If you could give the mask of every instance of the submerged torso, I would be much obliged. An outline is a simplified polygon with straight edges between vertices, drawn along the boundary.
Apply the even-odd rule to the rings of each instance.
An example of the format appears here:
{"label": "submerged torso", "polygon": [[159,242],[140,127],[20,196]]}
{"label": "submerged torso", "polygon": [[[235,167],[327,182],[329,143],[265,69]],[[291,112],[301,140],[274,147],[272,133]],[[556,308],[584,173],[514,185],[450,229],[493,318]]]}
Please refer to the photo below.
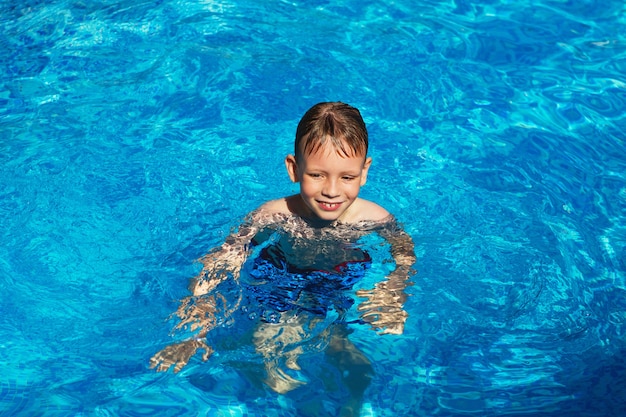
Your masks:
{"label": "submerged torso", "polygon": [[242,275],[242,282],[248,289],[248,294],[254,298],[249,305],[254,305],[262,320],[272,322],[278,321],[285,312],[296,313],[304,311],[318,315],[325,315],[331,309],[341,314],[349,309],[354,302],[349,290],[364,277],[365,272],[371,264],[371,257],[358,242],[361,237],[374,232],[385,223],[362,223],[355,225],[349,225],[338,223],[323,227],[316,227],[299,218],[287,217],[285,222],[265,228],[255,235],[251,242],[251,255],[247,262]]}

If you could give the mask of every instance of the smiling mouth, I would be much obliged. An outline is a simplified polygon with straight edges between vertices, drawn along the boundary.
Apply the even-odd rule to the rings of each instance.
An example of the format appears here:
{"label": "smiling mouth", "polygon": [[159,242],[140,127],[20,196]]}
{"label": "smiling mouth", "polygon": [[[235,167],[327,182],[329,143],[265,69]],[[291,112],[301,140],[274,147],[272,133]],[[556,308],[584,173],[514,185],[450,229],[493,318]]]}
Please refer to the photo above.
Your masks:
{"label": "smiling mouth", "polygon": [[322,202],[318,202],[321,208],[326,211],[333,211],[338,209],[341,205],[341,203],[334,203]]}

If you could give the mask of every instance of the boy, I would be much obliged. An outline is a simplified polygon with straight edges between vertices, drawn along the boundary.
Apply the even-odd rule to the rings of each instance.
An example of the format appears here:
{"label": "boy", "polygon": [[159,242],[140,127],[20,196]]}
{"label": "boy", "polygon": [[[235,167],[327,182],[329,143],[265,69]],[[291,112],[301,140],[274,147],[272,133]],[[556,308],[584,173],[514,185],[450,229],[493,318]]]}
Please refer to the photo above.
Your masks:
{"label": "boy", "polygon": [[[188,327],[193,332],[200,330],[194,338],[166,347],[151,358],[151,367],[163,372],[172,367],[178,373],[199,348],[204,350],[202,360],[207,360],[213,351],[205,342],[206,333],[220,325],[220,318],[229,317],[247,303],[245,311],[256,311],[261,322],[254,331],[253,340],[257,351],[263,355],[266,365],[266,383],[277,392],[284,393],[304,383],[281,369],[281,363],[293,372],[300,369],[296,361],[303,351],[303,339],[320,337],[327,342],[325,348],[331,362],[359,374],[344,378],[353,397],[362,394],[369,379],[370,363],[347,338],[348,331],[344,317],[354,300],[345,294],[361,278],[371,259],[358,245],[358,239],[376,232],[390,243],[396,269],[373,289],[356,291],[356,295],[367,299],[358,307],[362,320],[383,333],[402,334],[407,314],[402,308],[406,297],[405,291],[415,260],[412,240],[397,224],[393,216],[378,204],[358,198],[360,187],[365,184],[372,161],[367,155],[368,139],[366,127],[358,110],[344,103],[318,103],[305,113],[297,127],[294,154],[286,156],[285,163],[290,179],[300,184],[299,194],[267,202],[249,215],[237,232],[230,235],[223,245],[202,258],[203,270],[189,285],[193,295],[184,299],[176,314],[182,319],[176,328]],[[215,287],[231,279],[238,283],[240,290],[236,300],[229,300]],[[330,312],[337,316],[331,324],[325,323]]]}

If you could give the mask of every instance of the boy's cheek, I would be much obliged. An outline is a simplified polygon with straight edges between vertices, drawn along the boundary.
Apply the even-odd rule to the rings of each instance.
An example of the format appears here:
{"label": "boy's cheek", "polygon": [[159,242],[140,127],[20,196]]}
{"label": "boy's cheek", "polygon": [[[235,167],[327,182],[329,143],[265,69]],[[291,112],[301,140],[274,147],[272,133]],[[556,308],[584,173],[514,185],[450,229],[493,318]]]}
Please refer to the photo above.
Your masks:
{"label": "boy's cheek", "polygon": [[301,190],[305,191],[309,191],[314,189],[315,188],[315,184],[310,181],[312,180],[302,179],[300,182],[300,186]]}

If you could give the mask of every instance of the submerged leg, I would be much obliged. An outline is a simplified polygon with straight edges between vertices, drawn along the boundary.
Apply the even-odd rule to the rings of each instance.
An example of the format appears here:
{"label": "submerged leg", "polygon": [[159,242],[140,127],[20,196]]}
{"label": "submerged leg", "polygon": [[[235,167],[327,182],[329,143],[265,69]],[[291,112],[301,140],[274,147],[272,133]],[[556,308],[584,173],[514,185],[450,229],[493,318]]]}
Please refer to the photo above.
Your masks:
{"label": "submerged leg", "polygon": [[287,374],[276,360],[270,360],[265,362],[266,378],[264,383],[277,393],[281,394],[285,394],[305,384],[305,382],[294,378]]}
{"label": "submerged leg", "polygon": [[341,407],[340,417],[354,416],[358,416],[363,398],[365,392],[371,381],[373,373],[373,369],[369,360],[348,338],[350,332],[345,325],[337,325],[333,330],[330,342],[326,352],[329,363],[333,364],[338,369],[342,376],[342,380],[349,392],[350,396],[349,400]]}
{"label": "submerged leg", "polygon": [[254,332],[253,339],[256,351],[264,356],[266,375],[265,383],[275,392],[283,394],[297,388],[306,383],[292,377],[283,370],[282,366],[295,371],[300,370],[297,360],[303,351],[302,347],[297,344],[302,341],[306,334],[301,323],[281,323],[279,324],[261,324]]}

